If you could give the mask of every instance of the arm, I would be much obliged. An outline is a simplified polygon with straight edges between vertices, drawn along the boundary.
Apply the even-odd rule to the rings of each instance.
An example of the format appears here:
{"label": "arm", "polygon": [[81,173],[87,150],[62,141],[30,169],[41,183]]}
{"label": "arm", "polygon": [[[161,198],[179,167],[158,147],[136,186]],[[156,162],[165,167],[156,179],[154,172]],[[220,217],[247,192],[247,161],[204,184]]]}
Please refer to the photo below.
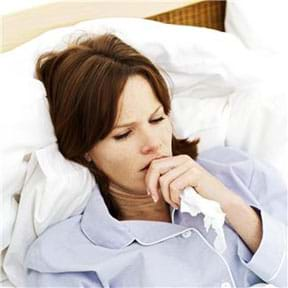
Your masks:
{"label": "arm", "polygon": [[278,287],[288,287],[287,274],[287,248],[287,228],[288,214],[287,201],[288,193],[286,185],[274,168],[260,161],[254,160],[254,164],[253,175],[248,190],[256,201],[251,201],[245,196],[241,200],[233,202],[230,208],[227,208],[228,218],[229,223],[237,232],[241,238],[238,239],[238,255],[245,266],[256,274],[267,283],[270,283]]}
{"label": "arm", "polygon": [[[162,193],[164,200],[171,205],[180,203],[180,193],[186,186],[191,186],[202,196],[207,199],[217,201],[227,215],[227,219],[231,226],[239,234],[238,252],[241,262],[262,279],[278,286],[288,287],[287,278],[287,200],[288,193],[287,188],[276,169],[260,161],[251,159],[244,153],[228,149],[226,150],[213,150],[207,158],[201,158],[202,166],[186,155],[180,155],[154,160],[150,165],[145,178],[147,191],[157,199],[158,193]],[[213,164],[213,158],[219,157],[223,164]],[[254,254],[251,259],[251,250]],[[213,173],[208,172],[211,168]],[[160,188],[156,187],[159,182]],[[232,165],[228,162],[232,160]]]}
{"label": "arm", "polygon": [[226,215],[226,222],[233,228],[246,244],[253,253],[257,250],[260,244],[262,237],[263,232],[262,229],[262,222],[261,217],[257,211],[250,206],[245,203],[245,201],[235,194],[229,200],[223,208],[223,210]]}

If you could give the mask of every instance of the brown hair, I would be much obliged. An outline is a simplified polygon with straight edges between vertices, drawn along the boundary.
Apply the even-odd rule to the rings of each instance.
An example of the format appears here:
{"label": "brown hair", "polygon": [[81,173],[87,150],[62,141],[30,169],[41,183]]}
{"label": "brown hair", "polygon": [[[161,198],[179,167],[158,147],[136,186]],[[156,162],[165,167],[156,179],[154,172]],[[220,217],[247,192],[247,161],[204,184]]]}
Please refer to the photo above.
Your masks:
{"label": "brown hair", "polygon": [[[59,149],[65,158],[76,162],[88,168],[95,177],[106,204],[112,215],[118,214],[111,202],[108,191],[109,183],[108,177],[95,165],[93,161],[89,162],[84,157],[85,153],[91,150],[97,142],[103,139],[110,133],[116,120],[119,98],[127,80],[130,76],[138,74],[144,77],[150,84],[158,99],[162,104],[166,115],[168,115],[171,109],[169,90],[164,78],[160,73],[161,68],[157,69],[155,65],[146,57],[114,35],[113,34],[91,35],[86,39],[82,39],[85,34],[68,43],[68,47],[61,51],[49,51],[39,56],[36,63],[36,78],[43,82],[46,90],[51,118],[54,127]],[[173,134],[172,141],[172,155],[187,154],[195,160],[197,156],[197,145],[201,139],[196,139],[191,142],[187,139],[176,139]]]}

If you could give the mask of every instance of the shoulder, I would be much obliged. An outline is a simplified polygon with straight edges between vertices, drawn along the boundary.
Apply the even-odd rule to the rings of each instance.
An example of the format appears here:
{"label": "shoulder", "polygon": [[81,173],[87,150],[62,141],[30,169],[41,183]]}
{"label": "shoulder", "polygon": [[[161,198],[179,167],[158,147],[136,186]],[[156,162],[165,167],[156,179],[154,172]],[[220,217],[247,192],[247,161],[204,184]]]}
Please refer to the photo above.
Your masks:
{"label": "shoulder", "polygon": [[249,180],[249,186],[254,185],[261,180],[268,179],[267,181],[272,180],[276,180],[280,183],[285,187],[285,182],[280,173],[270,162],[263,160],[258,159],[252,155],[245,151],[239,149],[239,148],[231,146],[217,146],[201,152],[197,160],[198,163],[208,170],[212,170],[218,174],[222,172],[225,173],[234,173],[243,179]]}
{"label": "shoulder", "polygon": [[248,188],[257,189],[261,186],[261,190],[265,189],[267,190],[268,185],[277,182],[277,185],[280,190],[287,189],[286,184],[280,172],[270,162],[258,159],[247,152],[231,146],[217,146],[201,152],[198,157],[197,162],[215,176],[222,176],[236,178],[244,183]]}
{"label": "shoulder", "polygon": [[209,149],[205,150],[200,153],[198,158],[201,162],[201,160],[206,160],[213,161],[224,164],[228,164],[235,163],[248,160],[249,159],[251,159],[251,156],[246,152],[235,147],[231,146],[216,146]]}
{"label": "shoulder", "polygon": [[229,146],[217,146],[201,152],[198,157],[197,162],[202,166],[209,172],[215,176],[220,178],[224,178],[226,182],[236,178],[244,182],[245,186],[249,186],[251,182],[253,175],[255,167],[255,160],[246,152],[239,149],[235,147]]}
{"label": "shoulder", "polygon": [[51,226],[42,233],[30,246],[26,254],[25,259],[25,267],[34,270],[44,272],[57,272],[64,265],[64,261],[74,256],[74,252],[73,250],[77,245],[81,245],[81,242],[85,241],[85,237],[83,237],[80,229],[80,225],[81,215],[77,215],[62,221]]}

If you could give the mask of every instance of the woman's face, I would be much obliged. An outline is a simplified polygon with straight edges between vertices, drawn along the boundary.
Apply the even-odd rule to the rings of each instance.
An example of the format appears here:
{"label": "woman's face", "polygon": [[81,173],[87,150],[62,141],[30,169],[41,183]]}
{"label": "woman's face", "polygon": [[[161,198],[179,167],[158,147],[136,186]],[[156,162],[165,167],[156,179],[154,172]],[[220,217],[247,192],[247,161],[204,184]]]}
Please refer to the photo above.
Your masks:
{"label": "woman's face", "polygon": [[[127,81],[119,101],[117,120],[114,128],[107,137],[99,142],[89,151],[89,155],[98,167],[109,177],[111,184],[124,191],[131,193],[141,194],[146,193],[145,180],[146,171],[140,170],[144,167],[153,159],[162,156],[172,156],[172,127],[169,118],[164,112],[162,105],[156,97],[148,81],[142,76],[137,75],[129,77]],[[119,127],[128,123],[133,123],[126,126]]]}

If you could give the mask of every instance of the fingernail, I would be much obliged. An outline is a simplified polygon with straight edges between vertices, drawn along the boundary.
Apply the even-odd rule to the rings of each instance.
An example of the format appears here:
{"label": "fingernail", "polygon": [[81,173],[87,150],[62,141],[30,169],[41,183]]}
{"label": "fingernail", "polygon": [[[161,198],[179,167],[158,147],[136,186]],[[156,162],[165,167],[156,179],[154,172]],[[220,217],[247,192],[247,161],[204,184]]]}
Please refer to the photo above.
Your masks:
{"label": "fingernail", "polygon": [[157,196],[153,194],[152,197],[153,201],[156,203],[158,199],[157,200]]}
{"label": "fingernail", "polygon": [[149,189],[148,188],[146,189],[147,195],[150,195],[151,194]]}

